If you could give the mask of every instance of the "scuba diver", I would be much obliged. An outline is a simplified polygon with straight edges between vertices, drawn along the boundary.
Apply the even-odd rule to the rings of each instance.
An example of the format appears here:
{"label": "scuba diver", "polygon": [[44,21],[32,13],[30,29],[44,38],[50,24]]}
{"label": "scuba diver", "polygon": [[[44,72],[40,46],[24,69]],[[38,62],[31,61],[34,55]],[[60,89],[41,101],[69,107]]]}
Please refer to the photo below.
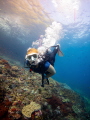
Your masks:
{"label": "scuba diver", "polygon": [[[44,54],[42,55],[38,49],[33,48],[29,48],[27,51],[27,53],[25,57],[25,64],[26,68],[30,68],[30,71],[33,71],[42,75],[42,85],[40,86],[44,87],[44,80],[46,80],[49,85],[49,81],[48,78],[52,76],[56,73],[56,71],[54,67],[55,57],[58,52],[59,57],[60,56],[63,56],[63,54],[60,49],[60,45],[58,43],[56,46],[52,46],[46,50]],[[50,51],[50,48],[54,47],[52,48],[54,48],[53,51]]]}

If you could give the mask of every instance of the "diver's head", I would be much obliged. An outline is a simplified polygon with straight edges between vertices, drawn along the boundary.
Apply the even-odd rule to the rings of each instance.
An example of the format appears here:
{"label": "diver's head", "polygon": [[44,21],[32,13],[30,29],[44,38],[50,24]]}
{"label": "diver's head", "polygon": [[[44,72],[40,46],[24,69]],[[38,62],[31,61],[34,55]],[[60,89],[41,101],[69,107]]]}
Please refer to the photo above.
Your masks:
{"label": "diver's head", "polygon": [[27,53],[25,57],[25,59],[29,61],[31,65],[36,65],[38,62],[37,63],[38,59],[38,50],[34,48],[29,48],[27,51]]}

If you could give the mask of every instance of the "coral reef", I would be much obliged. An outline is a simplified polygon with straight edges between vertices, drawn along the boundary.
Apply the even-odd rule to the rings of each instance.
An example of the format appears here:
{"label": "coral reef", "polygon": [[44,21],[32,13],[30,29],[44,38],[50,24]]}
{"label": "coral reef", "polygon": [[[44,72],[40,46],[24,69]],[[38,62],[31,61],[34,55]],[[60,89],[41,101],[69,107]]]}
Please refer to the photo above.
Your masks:
{"label": "coral reef", "polygon": [[26,117],[30,118],[32,113],[35,111],[41,110],[41,105],[38,104],[32,101],[29,105],[24,106],[22,110],[22,114]]}
{"label": "coral reef", "polygon": [[10,107],[12,103],[8,100],[6,100],[1,103],[0,104],[0,119],[3,120],[3,116],[5,119],[5,120],[9,120],[8,115],[7,117],[9,108]]}
{"label": "coral reef", "polygon": [[[85,99],[78,94],[74,91],[67,85],[62,83],[60,83],[50,78],[49,80],[50,84],[48,86],[46,82],[45,83],[45,88],[41,87],[41,79],[42,81],[41,75],[38,74],[33,72],[29,73],[28,72],[28,71],[19,66],[9,64],[8,61],[4,60],[5,59],[0,59],[0,120],[90,120],[90,112],[87,112],[86,109],[86,103]],[[90,105],[89,102],[88,105]]]}

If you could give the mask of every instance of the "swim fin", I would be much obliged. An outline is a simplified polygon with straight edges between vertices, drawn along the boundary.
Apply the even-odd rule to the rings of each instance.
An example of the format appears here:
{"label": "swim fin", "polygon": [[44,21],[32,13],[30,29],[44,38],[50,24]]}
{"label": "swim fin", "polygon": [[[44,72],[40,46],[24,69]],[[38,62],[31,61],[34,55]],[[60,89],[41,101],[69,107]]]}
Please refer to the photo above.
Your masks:
{"label": "swim fin", "polygon": [[60,46],[61,45],[57,44],[57,48],[58,46],[57,50],[58,48],[57,54],[62,57],[63,56],[64,56],[61,50],[60,51]]}
{"label": "swim fin", "polygon": [[58,44],[54,46],[50,46],[52,47],[56,47],[57,51],[57,54],[62,57],[63,55],[64,57],[64,55],[60,49],[60,44]]}

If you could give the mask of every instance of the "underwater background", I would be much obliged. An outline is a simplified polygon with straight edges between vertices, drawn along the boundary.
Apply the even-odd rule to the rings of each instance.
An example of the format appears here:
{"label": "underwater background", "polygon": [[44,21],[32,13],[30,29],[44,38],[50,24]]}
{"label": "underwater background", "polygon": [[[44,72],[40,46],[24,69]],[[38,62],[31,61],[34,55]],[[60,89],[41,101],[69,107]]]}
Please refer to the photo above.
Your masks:
{"label": "underwater background", "polygon": [[[15,62],[19,65],[24,67],[24,60],[27,48],[32,47],[32,43],[37,40],[39,40],[41,35],[46,35],[48,31],[46,32],[47,28],[51,26],[54,21],[58,24],[59,23],[62,28],[58,34],[59,38],[56,39],[55,44],[59,43],[61,47],[61,51],[62,51],[64,55],[63,57],[59,57],[57,54],[55,64],[56,73],[52,78],[59,82],[64,83],[65,83],[78,93],[85,97],[87,97],[90,101],[90,0],[59,0],[28,0],[0,0],[0,57],[11,61],[11,63]],[[54,33],[49,34],[53,36]],[[53,42],[52,38],[49,40]]]}
{"label": "underwater background", "polygon": [[[63,58],[59,58],[58,55],[56,61],[55,66],[57,70],[57,74],[52,77],[58,81],[67,83],[70,87],[81,94],[90,98],[90,71],[89,73],[90,69],[90,57],[89,53],[90,49],[90,36],[87,37],[83,38],[79,41],[78,42],[78,38],[76,39],[77,43],[72,43],[72,42],[70,39],[69,42],[73,44],[68,44],[66,40],[67,39],[65,39],[61,42],[62,48],[62,49],[64,53],[65,54]],[[64,41],[65,41],[66,41],[65,43],[64,45]],[[59,64],[59,68],[58,66]]]}

